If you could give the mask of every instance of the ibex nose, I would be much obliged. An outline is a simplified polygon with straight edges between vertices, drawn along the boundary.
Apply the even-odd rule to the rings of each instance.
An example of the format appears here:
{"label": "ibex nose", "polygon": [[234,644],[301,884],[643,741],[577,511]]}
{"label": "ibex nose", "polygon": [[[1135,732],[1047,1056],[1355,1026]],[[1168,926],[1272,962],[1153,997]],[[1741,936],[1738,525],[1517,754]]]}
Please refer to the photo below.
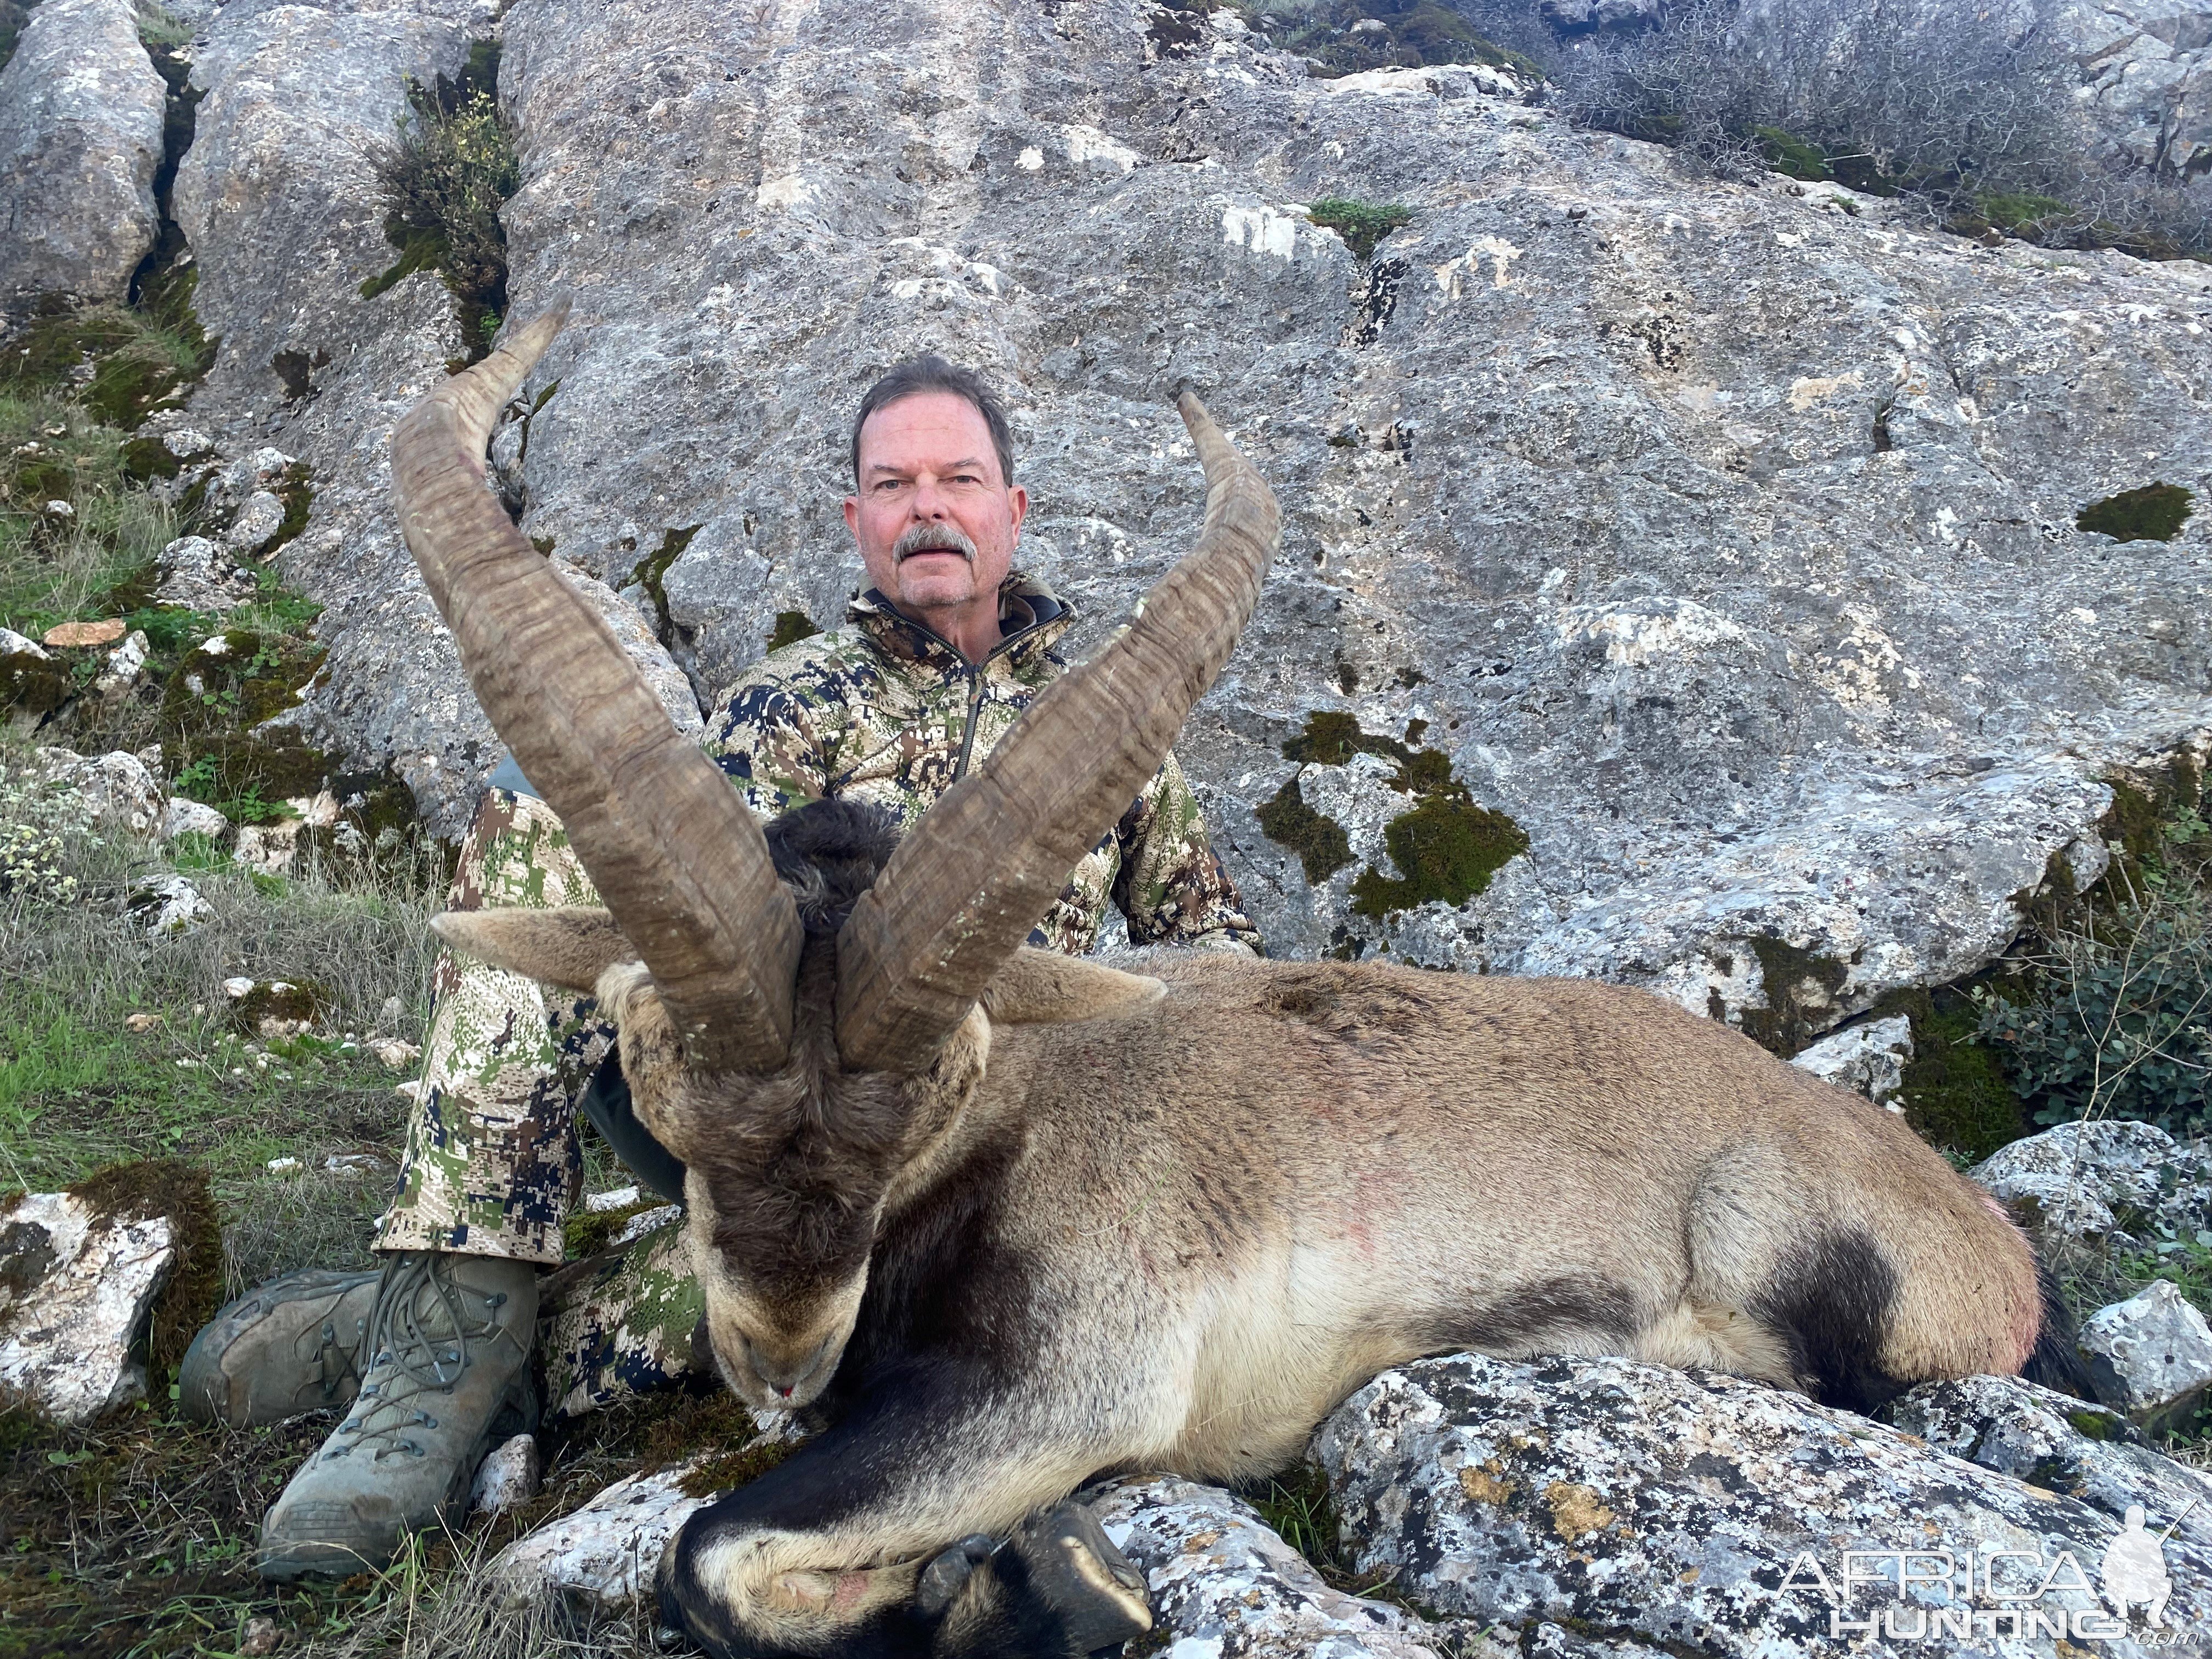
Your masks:
{"label": "ibex nose", "polygon": [[775,1358],[747,1337],[742,1340],[744,1362],[756,1377],[780,1398],[791,1399],[801,1384],[809,1379],[821,1363],[829,1343],[827,1339],[794,1358]]}

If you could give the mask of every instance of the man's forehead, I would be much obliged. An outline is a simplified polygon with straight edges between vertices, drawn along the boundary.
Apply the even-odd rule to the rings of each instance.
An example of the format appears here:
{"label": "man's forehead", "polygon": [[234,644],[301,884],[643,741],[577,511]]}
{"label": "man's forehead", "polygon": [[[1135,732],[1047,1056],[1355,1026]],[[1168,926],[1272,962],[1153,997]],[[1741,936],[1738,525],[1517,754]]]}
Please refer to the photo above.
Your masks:
{"label": "man's forehead", "polygon": [[957,393],[932,390],[912,394],[872,411],[860,428],[860,441],[863,472],[902,471],[916,461],[924,459],[944,465],[981,465],[996,454],[988,425],[976,406]]}

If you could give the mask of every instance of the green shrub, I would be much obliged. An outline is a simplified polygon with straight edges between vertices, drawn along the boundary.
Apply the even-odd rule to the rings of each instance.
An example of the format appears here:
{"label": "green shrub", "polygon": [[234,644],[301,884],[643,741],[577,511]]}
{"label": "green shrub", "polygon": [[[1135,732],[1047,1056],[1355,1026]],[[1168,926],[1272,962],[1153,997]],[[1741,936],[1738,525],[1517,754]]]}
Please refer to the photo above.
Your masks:
{"label": "green shrub", "polygon": [[1307,216],[1316,224],[1336,232],[1356,257],[1364,262],[1370,258],[1379,240],[1413,219],[1413,210],[1396,204],[1370,204],[1346,198],[1328,197],[1311,204]]}
{"label": "green shrub", "polygon": [[400,257],[388,270],[362,285],[362,297],[372,298],[414,272],[437,268],[454,297],[471,360],[483,355],[506,308],[506,242],[498,210],[520,185],[520,170],[513,128],[496,102],[496,47],[480,48],[458,82],[441,75],[431,87],[410,82],[397,140],[378,150],[373,159],[386,214],[385,231]]}
{"label": "green shrub", "polygon": [[2047,931],[2031,959],[2036,975],[2034,994],[2017,1002],[1988,999],[1982,1013],[1981,1036],[2002,1053],[2039,1123],[2051,1124],[2111,1115],[2153,1122],[2179,1136],[2212,1131],[2212,831],[2194,810],[2184,809],[2167,819],[2162,848],[2130,873],[2116,870],[2119,890],[2110,909]]}
{"label": "green shrub", "polygon": [[[1538,82],[1545,77],[1544,67],[1534,58],[1501,45],[1471,25],[1457,9],[1431,0],[1233,0],[1233,8],[1249,26],[1266,33],[1276,46],[1310,59],[1316,74],[1334,76],[1382,68],[1477,63],[1510,70]],[[1361,23],[1383,26],[1354,30]]]}

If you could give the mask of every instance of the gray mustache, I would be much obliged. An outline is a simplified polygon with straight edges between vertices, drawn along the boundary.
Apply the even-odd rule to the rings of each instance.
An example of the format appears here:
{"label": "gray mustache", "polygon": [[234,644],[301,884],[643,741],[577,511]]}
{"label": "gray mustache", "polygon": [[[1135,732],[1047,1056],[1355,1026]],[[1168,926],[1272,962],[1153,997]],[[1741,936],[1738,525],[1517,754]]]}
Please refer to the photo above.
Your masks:
{"label": "gray mustache", "polygon": [[959,552],[972,564],[978,556],[975,545],[964,533],[953,526],[937,524],[924,524],[913,526],[898,538],[892,550],[895,562],[902,562],[915,553],[928,550],[951,550]]}

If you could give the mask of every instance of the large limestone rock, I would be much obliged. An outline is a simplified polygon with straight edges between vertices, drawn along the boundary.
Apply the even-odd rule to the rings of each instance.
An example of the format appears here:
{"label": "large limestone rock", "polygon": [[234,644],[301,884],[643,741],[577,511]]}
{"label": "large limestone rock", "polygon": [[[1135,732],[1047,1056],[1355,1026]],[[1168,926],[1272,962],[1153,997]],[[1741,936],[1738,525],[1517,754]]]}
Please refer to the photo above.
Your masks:
{"label": "large limestone rock", "polygon": [[[514,315],[573,294],[575,319],[531,386],[532,422],[493,446],[528,533],[648,616],[705,695],[760,654],[782,611],[832,624],[859,574],[840,517],[848,410],[876,372],[924,347],[982,365],[1009,392],[1033,503],[1024,556],[1085,608],[1084,649],[1188,543],[1200,481],[1169,399],[1185,380],[1205,394],[1274,482],[1289,514],[1283,553],[1245,643],[1182,741],[1228,864],[1279,954],[1362,953],[1474,969],[1595,974],[1644,983],[1793,1048],[1901,986],[1948,981],[1980,964],[2017,930],[2021,895],[2094,866],[2110,769],[2198,744],[2212,725],[2202,600],[2212,540],[2201,512],[2172,543],[2117,544],[2073,528],[2083,505],[2171,475],[2212,435],[2212,414],[2188,390],[2212,377],[2212,271],[1918,234],[1870,203],[1686,179],[1657,148],[1582,133],[1466,76],[1392,70],[1328,82],[1225,21],[1185,41],[1133,0],[1043,9],[1006,1],[896,13],[847,0],[762,15],[681,0],[525,0],[505,16],[501,93],[520,126],[526,185],[507,210]],[[454,830],[496,755],[382,507],[385,434],[437,373],[433,307],[407,312],[399,288],[374,335],[359,305],[327,319],[332,386],[290,414],[279,441],[317,467],[316,518],[283,567],[323,601],[330,666],[302,720],[360,762],[394,757],[436,824]],[[1414,215],[1364,265],[1300,209],[1326,193],[1407,204]],[[1258,820],[1291,781],[1345,830],[1350,862],[1305,864]],[[1452,820],[1456,870],[1398,870],[1390,829],[1420,807]],[[1317,712],[1357,721],[1356,744],[1282,753]],[[1448,784],[1400,765],[1391,744],[1449,763]]]}
{"label": "large limestone rock", "polygon": [[2081,68],[2082,111],[2100,133],[2110,155],[2135,166],[2183,178],[2199,176],[2212,164],[2212,8],[2201,0],[2067,0],[2053,9],[2051,24]]}
{"label": "large limestone rock", "polygon": [[0,303],[53,290],[93,300],[121,301],[135,270],[155,240],[158,227],[152,184],[162,155],[165,88],[138,37],[131,0],[46,0],[31,11],[13,57],[0,72]]}
{"label": "large limestone rock", "polygon": [[2146,1448],[2136,1429],[2120,1414],[2012,1377],[1976,1376],[1917,1387],[1885,1408],[1884,1420],[1937,1449],[2080,1500],[2118,1520],[2131,1504],[2142,1504],[2200,1547],[2212,1552],[2212,1478]]}
{"label": "large limestone rock", "polygon": [[1170,1476],[1151,1476],[1117,1482],[1089,1500],[1103,1530],[1146,1576],[1158,1632],[1170,1633],[1170,1651],[1202,1652],[1219,1659],[1436,1659],[1438,1639],[1425,1622],[1400,1609],[1336,1591],[1246,1503],[1225,1491]]}
{"label": "large limestone rock", "polygon": [[145,1375],[136,1351],[155,1297],[167,1280],[176,1259],[173,1224],[167,1217],[137,1218],[108,1212],[73,1193],[26,1194],[0,1216],[0,1404],[21,1401],[60,1424],[82,1425],[112,1407],[144,1397]]}
{"label": "large limestone rock", "polygon": [[408,299],[362,300],[358,288],[397,257],[384,236],[372,161],[373,147],[393,140],[408,80],[456,72],[466,58],[469,37],[460,25],[407,8],[358,11],[302,5],[225,8],[195,43],[192,83],[207,94],[197,110],[194,139],[178,171],[173,203],[201,272],[193,301],[204,327],[223,342],[216,366],[193,406],[210,416],[278,412],[287,390],[273,361],[279,352],[298,351],[311,376],[336,380],[345,367],[333,347],[359,347],[407,316]]}
{"label": "large limestone rock", "polygon": [[[1386,1371],[1327,1419],[1315,1442],[1361,1571],[1394,1571],[1401,1591],[1436,1610],[1514,1627],[1547,1618],[1583,1631],[1648,1642],[1677,1656],[1857,1655],[1877,1659],[1944,1650],[2142,1655],[2167,1650],[2174,1634],[2212,1628],[2212,1549],[2182,1534],[2163,1545],[2172,1589],[2163,1632],[2118,1617],[2097,1595],[2102,1563],[2126,1523],[2085,1502],[1948,1455],[1893,1430],[1741,1380],[1604,1359],[1553,1358],[1517,1364],[1465,1354]],[[2154,1512],[2154,1530],[2178,1517]]]}
{"label": "large limestone rock", "polygon": [[2122,1119],[2104,1119],[2085,1124],[2064,1124],[2008,1145],[1971,1171],[1973,1179],[2049,1238],[2129,1238],[2160,1230],[2185,1236],[2212,1222],[2212,1152],[2202,1142],[2184,1145],[2154,1125]]}

